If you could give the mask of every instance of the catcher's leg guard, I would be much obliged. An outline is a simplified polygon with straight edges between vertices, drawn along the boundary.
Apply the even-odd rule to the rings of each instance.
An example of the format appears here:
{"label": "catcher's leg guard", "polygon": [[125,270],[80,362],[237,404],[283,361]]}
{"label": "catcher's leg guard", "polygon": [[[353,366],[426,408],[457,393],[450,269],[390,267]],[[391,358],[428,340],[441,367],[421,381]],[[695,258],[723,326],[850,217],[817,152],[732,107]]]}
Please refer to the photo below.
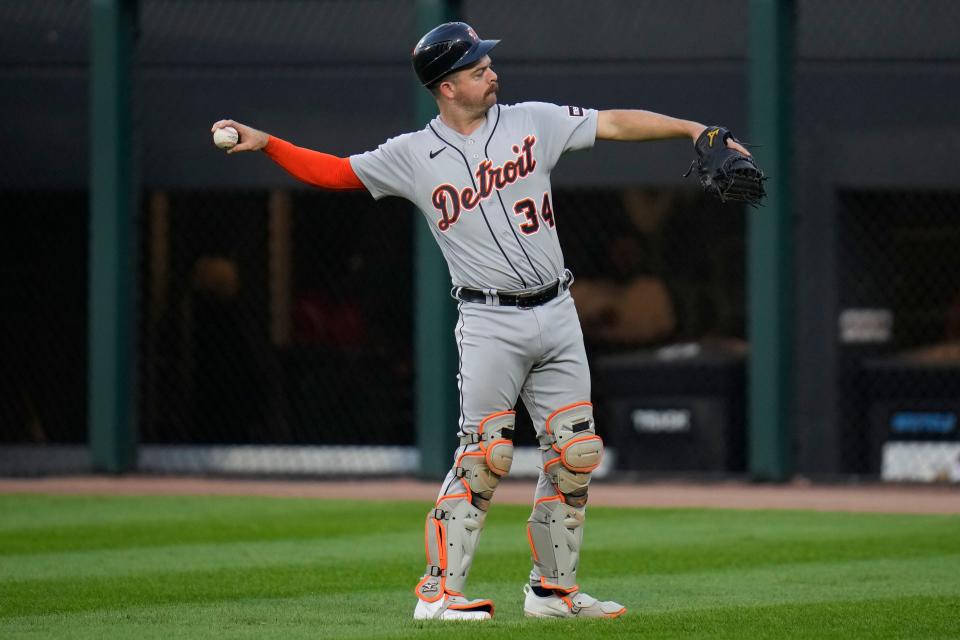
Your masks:
{"label": "catcher's leg guard", "polygon": [[538,499],[528,522],[528,537],[532,550],[534,569],[531,575],[531,583],[544,588],[570,593],[577,590],[576,576],[582,539],[588,488],[592,471],[601,463],[603,451],[602,439],[595,432],[591,403],[581,402],[556,411],[547,418],[545,432],[539,437],[544,459],[544,471],[557,491],[557,495]]}
{"label": "catcher's leg guard", "polygon": [[448,491],[440,497],[426,518],[426,547],[427,565],[425,574],[415,589],[418,598],[427,603],[452,599],[449,608],[460,610],[488,610],[492,616],[493,606],[489,600],[465,601],[461,592],[471,566],[492,496],[502,477],[508,473],[512,464],[513,452],[512,438],[515,416],[513,411],[492,414],[481,422],[476,433],[461,434],[461,449],[450,475]]}

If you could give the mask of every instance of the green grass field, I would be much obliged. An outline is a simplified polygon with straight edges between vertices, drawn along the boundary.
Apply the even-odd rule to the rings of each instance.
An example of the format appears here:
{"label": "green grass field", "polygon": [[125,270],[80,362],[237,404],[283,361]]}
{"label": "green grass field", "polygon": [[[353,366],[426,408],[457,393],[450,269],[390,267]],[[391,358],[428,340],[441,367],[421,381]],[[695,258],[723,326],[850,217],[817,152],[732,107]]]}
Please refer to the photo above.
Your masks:
{"label": "green grass field", "polygon": [[[147,638],[451,638],[450,623],[413,622],[413,587],[423,568],[422,519],[429,505],[408,502],[376,503],[233,497],[89,497],[0,495],[0,638],[39,637],[74,638],[128,637]],[[521,591],[530,563],[524,529],[528,508],[494,504],[472,574],[467,595],[493,597],[498,609],[493,622],[452,623],[471,638],[749,638],[960,638],[960,517],[796,512],[590,508],[579,580],[589,593],[622,602],[630,611],[619,620],[547,621],[523,618]]]}

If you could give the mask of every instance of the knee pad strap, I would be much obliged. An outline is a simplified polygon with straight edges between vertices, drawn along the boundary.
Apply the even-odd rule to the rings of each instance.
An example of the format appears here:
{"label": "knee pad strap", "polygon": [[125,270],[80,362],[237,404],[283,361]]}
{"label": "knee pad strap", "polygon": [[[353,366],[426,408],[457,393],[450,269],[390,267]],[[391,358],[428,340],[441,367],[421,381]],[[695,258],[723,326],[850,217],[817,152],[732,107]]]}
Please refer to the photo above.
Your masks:
{"label": "knee pad strap", "polygon": [[[515,412],[508,411],[493,414],[482,420],[476,433],[463,435],[460,439],[462,445],[468,445],[468,450],[459,457],[453,473],[462,478],[472,492],[476,493],[489,500],[503,476],[507,475],[512,465],[514,450],[512,439],[514,430]],[[468,451],[471,444],[479,445],[478,451]]]}

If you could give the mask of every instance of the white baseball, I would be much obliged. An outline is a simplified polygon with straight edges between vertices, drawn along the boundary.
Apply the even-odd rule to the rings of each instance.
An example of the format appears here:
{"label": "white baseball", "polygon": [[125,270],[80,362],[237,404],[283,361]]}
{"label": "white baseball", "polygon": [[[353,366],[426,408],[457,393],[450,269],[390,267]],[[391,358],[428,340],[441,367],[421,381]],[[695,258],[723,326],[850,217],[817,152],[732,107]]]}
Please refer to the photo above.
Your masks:
{"label": "white baseball", "polygon": [[237,130],[229,125],[215,130],[213,134],[213,142],[218,148],[225,149],[229,149],[233,147],[237,144],[239,137]]}

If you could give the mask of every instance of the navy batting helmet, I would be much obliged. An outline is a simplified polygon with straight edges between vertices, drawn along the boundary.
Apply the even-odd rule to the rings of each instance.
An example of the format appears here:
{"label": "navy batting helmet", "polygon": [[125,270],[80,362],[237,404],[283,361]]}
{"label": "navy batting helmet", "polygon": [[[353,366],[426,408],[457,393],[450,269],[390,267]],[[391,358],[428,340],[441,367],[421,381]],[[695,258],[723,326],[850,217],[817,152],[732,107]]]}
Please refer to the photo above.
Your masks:
{"label": "navy batting helmet", "polygon": [[475,63],[491,50],[500,40],[481,40],[470,26],[462,22],[449,22],[436,27],[423,36],[413,50],[412,61],[415,72],[423,86],[429,87],[448,74]]}

